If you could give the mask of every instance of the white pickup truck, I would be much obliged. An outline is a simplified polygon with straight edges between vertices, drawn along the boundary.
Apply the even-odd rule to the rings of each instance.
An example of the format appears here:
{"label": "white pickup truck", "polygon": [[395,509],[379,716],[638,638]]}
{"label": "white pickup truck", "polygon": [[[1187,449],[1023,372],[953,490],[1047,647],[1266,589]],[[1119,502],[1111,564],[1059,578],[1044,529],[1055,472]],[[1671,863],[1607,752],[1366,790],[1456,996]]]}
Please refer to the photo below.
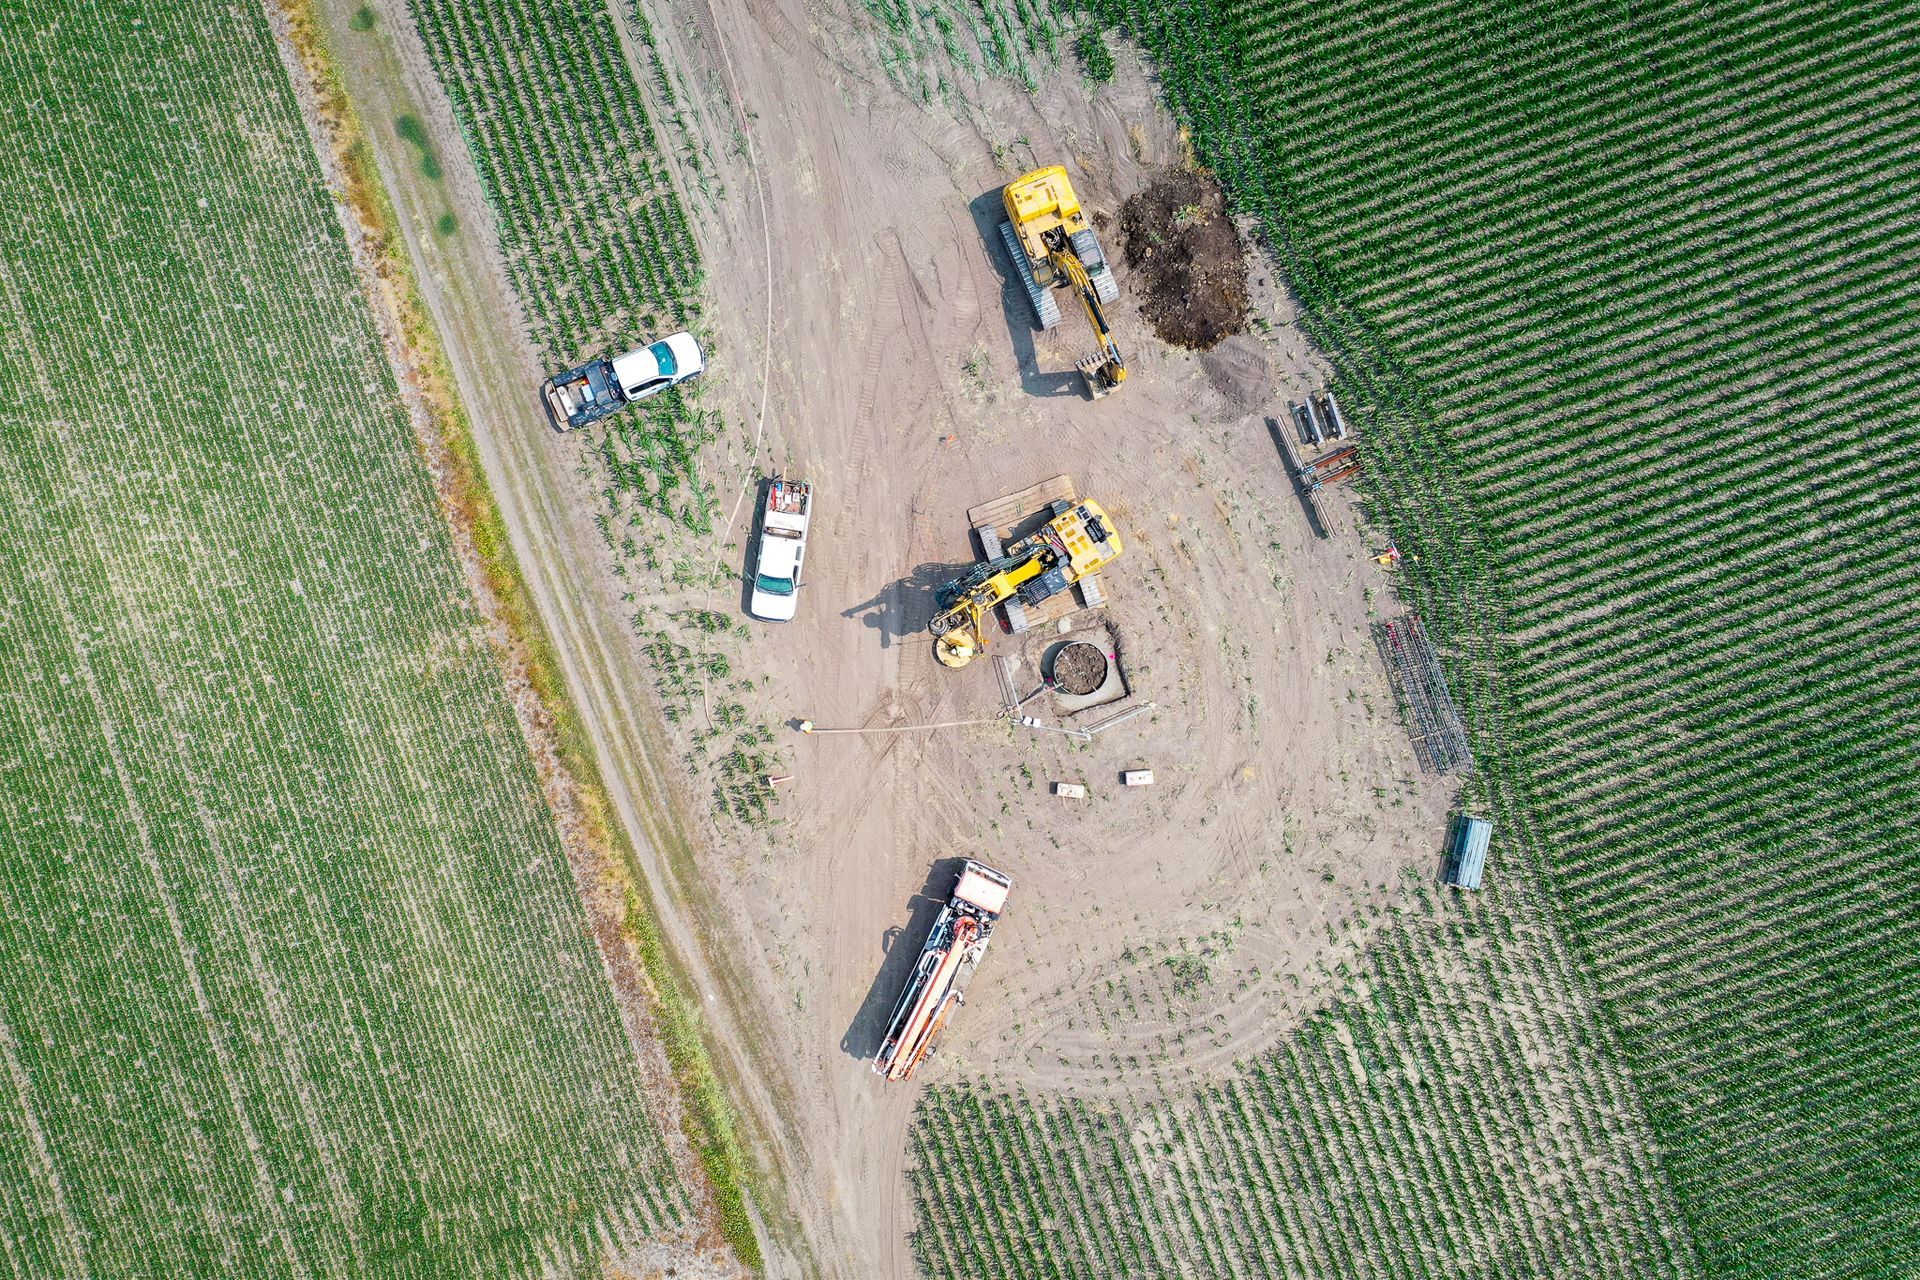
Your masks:
{"label": "white pickup truck", "polygon": [[699,376],[704,370],[704,352],[691,333],[681,332],[613,358],[601,357],[549,379],[542,388],[553,428],[558,431],[572,430],[600,420],[637,401],[643,400]]}
{"label": "white pickup truck", "polygon": [[776,476],[768,484],[749,607],[751,615],[766,621],[786,621],[795,618],[810,516],[812,492],[811,484]]}

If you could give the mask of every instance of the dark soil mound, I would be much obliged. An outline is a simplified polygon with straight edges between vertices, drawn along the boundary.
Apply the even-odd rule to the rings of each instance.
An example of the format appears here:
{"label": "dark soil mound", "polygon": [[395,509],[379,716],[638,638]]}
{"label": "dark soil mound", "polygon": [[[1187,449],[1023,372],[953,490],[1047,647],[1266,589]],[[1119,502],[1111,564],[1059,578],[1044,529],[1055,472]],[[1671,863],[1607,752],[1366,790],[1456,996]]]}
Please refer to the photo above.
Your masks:
{"label": "dark soil mound", "polygon": [[1091,643],[1077,641],[1068,644],[1056,654],[1053,664],[1053,676],[1055,687],[1061,692],[1076,696],[1092,694],[1106,678],[1108,661],[1099,648]]}
{"label": "dark soil mound", "polygon": [[1148,189],[1127,200],[1120,218],[1131,293],[1142,299],[1141,310],[1164,342],[1202,352],[1246,328],[1249,298],[1245,247],[1227,211],[1221,187],[1209,176],[1183,169],[1161,175]]}

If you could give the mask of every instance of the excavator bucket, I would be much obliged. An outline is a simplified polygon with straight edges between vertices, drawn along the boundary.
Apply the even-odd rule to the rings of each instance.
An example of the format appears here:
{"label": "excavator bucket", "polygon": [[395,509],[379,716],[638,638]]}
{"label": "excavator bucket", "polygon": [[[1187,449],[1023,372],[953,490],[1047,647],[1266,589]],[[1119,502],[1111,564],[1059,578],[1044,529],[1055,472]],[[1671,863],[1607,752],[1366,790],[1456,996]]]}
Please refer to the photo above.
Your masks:
{"label": "excavator bucket", "polygon": [[1116,366],[1104,353],[1097,353],[1079,361],[1076,366],[1083,378],[1091,399],[1097,400],[1110,394],[1127,375],[1123,366]]}
{"label": "excavator bucket", "polygon": [[977,636],[963,627],[943,634],[936,639],[936,658],[942,665],[956,669],[966,667],[978,653]]}

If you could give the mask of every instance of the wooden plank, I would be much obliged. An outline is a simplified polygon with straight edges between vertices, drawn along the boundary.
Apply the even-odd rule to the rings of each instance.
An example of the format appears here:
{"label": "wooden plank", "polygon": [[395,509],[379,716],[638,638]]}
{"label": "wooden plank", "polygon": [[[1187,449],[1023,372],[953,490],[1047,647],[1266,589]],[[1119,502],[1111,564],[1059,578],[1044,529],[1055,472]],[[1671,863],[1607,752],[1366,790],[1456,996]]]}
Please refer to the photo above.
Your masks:
{"label": "wooden plank", "polygon": [[1030,631],[1081,609],[1083,605],[1075,598],[1074,591],[1070,588],[1041,602],[1036,606],[1021,606],[1024,624],[1021,631]]}
{"label": "wooden plank", "polygon": [[1071,480],[1067,475],[1059,475],[1030,487],[969,509],[966,517],[971,528],[991,527],[999,531],[1003,539],[1024,520],[1058,500],[1075,501],[1078,497]]}

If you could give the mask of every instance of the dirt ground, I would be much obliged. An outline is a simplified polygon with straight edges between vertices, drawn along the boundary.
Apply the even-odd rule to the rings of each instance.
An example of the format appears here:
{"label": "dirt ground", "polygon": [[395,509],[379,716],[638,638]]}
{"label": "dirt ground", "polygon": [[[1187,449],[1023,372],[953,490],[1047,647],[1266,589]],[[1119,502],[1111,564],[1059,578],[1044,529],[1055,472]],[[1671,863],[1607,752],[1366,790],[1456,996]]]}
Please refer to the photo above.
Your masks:
{"label": "dirt ground", "polygon": [[1156,176],[1151,185],[1127,198],[1120,219],[1125,258],[1142,312],[1163,342],[1198,351],[1210,350],[1228,337],[1246,330],[1250,302],[1246,247],[1226,207],[1223,191],[1210,175],[1183,168]]}
{"label": "dirt ground", "polygon": [[[395,140],[381,156],[535,601],[548,623],[670,940],[710,1014],[728,1083],[768,1175],[771,1275],[911,1276],[905,1139],[919,1085],[885,1085],[864,1063],[958,856],[980,857],[1012,875],[1015,895],[970,997],[919,1082],[980,1075],[999,1085],[1121,1094],[1219,1073],[1292,1029],[1358,949],[1411,866],[1432,869],[1448,795],[1418,774],[1365,626],[1388,586],[1346,511],[1328,541],[1310,534],[1266,422],[1321,379],[1274,275],[1257,261],[1250,277],[1252,330],[1199,354],[1166,346],[1143,318],[1123,260],[1117,331],[1134,376],[1104,402],[1086,400],[1072,365],[1092,340],[1075,315],[1052,334],[1036,334],[996,241],[999,186],[1030,166],[1065,161],[1088,208],[1112,212],[1182,158],[1176,133],[1129,49],[1113,84],[1094,90],[1069,71],[1032,98],[1010,85],[978,85],[967,103],[920,104],[900,96],[851,35],[866,19],[790,0],[667,0],[649,12],[717,171],[685,176],[711,279],[706,397],[737,425],[706,461],[724,479],[747,462],[804,473],[818,490],[799,619],[782,627],[755,624],[756,718],[877,729],[993,717],[1001,702],[992,662],[941,669],[925,633],[935,585],[973,557],[964,510],[1064,471],[1116,519],[1128,551],[1104,577],[1109,608],[1071,621],[1118,646],[1132,698],[1068,720],[1041,695],[1027,710],[1057,723],[1087,723],[1131,704],[1157,707],[1085,743],[1009,725],[788,738],[794,775],[771,833],[714,823],[686,782],[593,522],[598,482],[575,441],[547,431],[530,390],[541,376],[485,229],[489,214],[416,41],[396,27],[396,55],[349,66],[349,88],[389,119],[405,108],[422,119],[447,172],[430,184]],[[715,551],[739,563],[751,513],[749,491],[728,481]],[[994,639],[1031,689],[1050,635]],[[1084,782],[1087,800],[1056,799],[1051,781]],[[1154,786],[1122,788],[1120,772],[1151,767]],[[463,234],[430,233],[450,201]]]}

